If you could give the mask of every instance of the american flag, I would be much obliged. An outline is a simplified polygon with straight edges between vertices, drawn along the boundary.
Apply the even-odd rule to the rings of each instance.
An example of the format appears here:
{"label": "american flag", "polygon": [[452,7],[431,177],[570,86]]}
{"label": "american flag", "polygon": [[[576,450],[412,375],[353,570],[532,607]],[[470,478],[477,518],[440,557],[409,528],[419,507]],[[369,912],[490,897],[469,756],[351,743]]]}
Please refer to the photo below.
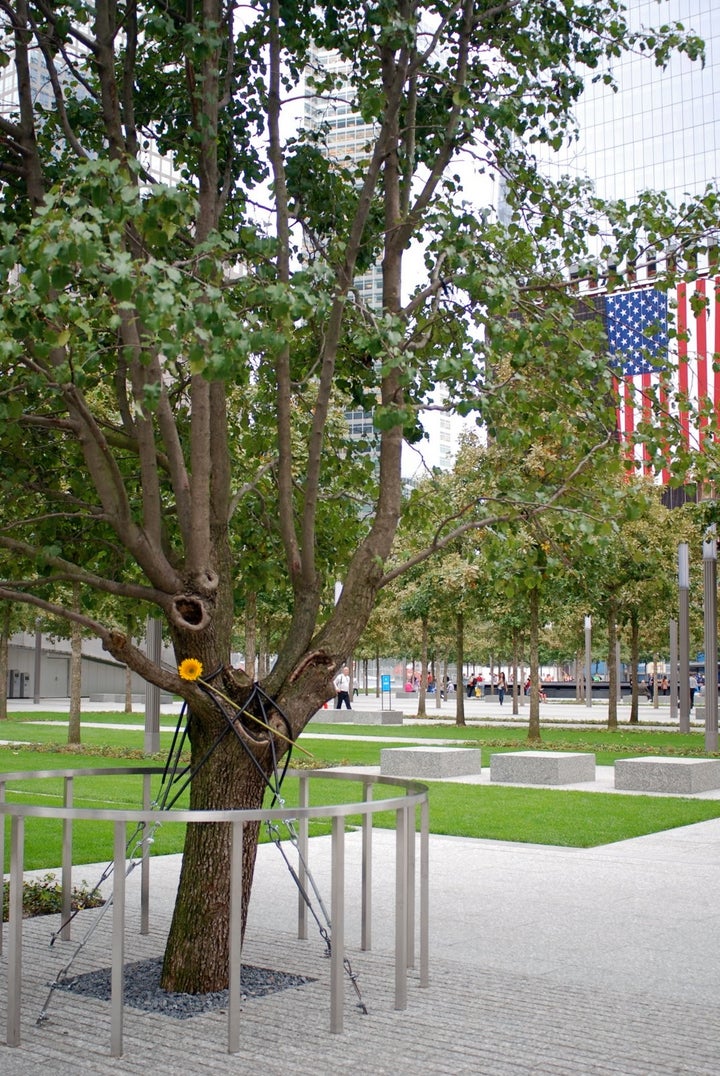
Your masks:
{"label": "american flag", "polygon": [[[647,475],[652,471],[650,455],[646,445],[632,446],[639,422],[651,423],[655,407],[673,415],[684,447],[702,451],[711,413],[718,416],[720,405],[720,373],[713,368],[720,348],[720,317],[716,317],[716,305],[720,298],[720,278],[701,278],[691,283],[680,282],[670,294],[649,285],[605,296],[605,318],[607,335],[616,376],[618,430],[631,458],[635,458]],[[665,468],[662,479],[669,480],[669,472]]]}

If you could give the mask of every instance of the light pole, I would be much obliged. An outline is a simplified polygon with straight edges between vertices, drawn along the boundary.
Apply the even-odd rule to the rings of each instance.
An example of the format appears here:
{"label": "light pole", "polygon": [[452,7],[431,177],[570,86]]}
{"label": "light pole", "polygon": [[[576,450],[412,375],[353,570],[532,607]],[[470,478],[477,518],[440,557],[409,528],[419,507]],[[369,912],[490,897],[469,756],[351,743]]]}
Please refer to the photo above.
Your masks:
{"label": "light pole", "polygon": [[680,543],[678,547],[678,578],[679,600],[679,700],[680,704],[679,723],[680,732],[689,732],[689,582],[689,551],[687,543]]}
{"label": "light pole", "polygon": [[586,707],[592,707],[592,689],[591,666],[591,637],[592,621],[590,616],[585,616],[585,681]]}
{"label": "light pole", "polygon": [[40,626],[40,619],[36,618],[36,625],[35,637],[34,660],[33,703],[37,705],[40,701],[41,690],[42,652],[42,632]]}
{"label": "light pole", "polygon": [[[156,685],[146,681],[146,698],[144,748],[145,754],[154,754],[160,751],[160,688]],[[159,665],[161,660],[162,640],[162,627],[161,622],[158,618],[148,617],[146,625],[146,653],[149,660],[155,665]]]}
{"label": "light pole", "polygon": [[717,671],[718,656],[717,637],[717,547],[715,531],[713,527],[708,533],[703,544],[704,616],[705,682],[705,751],[714,754],[718,749],[718,694]]}

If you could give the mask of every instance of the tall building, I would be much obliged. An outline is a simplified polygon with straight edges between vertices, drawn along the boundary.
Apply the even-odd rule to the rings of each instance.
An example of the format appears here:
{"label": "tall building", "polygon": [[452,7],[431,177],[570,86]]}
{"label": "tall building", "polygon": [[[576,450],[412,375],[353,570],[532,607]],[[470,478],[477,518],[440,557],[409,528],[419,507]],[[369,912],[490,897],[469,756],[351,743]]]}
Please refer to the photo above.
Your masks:
{"label": "tall building", "polygon": [[705,42],[705,65],[678,52],[672,55],[666,69],[658,68],[647,54],[628,53],[606,63],[606,69],[616,78],[617,91],[588,75],[585,91],[575,109],[579,132],[578,140],[567,147],[558,158],[562,172],[592,179],[599,196],[605,199],[631,199],[642,190],[665,190],[677,206],[686,194],[697,194],[720,176],[720,4],[715,0],[626,0],[632,28],[656,28],[670,21],[680,21],[686,29],[697,33]]}
{"label": "tall building", "polygon": [[[601,199],[633,201],[643,190],[665,191],[676,208],[690,196],[699,195],[720,177],[720,4],[713,0],[626,0],[629,22],[634,29],[652,29],[676,20],[705,41],[705,64],[675,52],[664,69],[657,66],[647,53],[627,53],[606,63],[601,71],[588,73],[585,89],[574,110],[579,136],[544,166],[553,172],[591,180]],[[650,421],[654,398],[674,414],[685,445],[702,450],[711,412],[720,418],[720,377],[715,370],[714,355],[720,351],[720,317],[716,316],[719,289],[716,260],[710,253],[697,262],[697,281],[678,284],[670,295],[652,290],[653,262],[637,266],[637,278],[626,277],[623,293],[605,296],[598,293],[595,302],[601,305],[618,371],[618,429],[622,438],[631,439],[640,421]],[[677,363],[671,386],[680,394],[664,404],[665,392],[658,367],[659,349],[668,343]],[[639,466],[650,474],[651,462],[644,447],[636,446],[634,454]],[[686,399],[705,413],[694,417],[682,401]],[[617,90],[603,83],[601,75],[612,74]],[[668,338],[667,329],[676,329],[679,339]],[[666,485],[670,475],[665,470],[661,477]]]}
{"label": "tall building", "polygon": [[[307,128],[316,131],[324,129],[323,146],[328,158],[339,163],[361,160],[368,152],[368,144],[374,134],[372,126],[353,110],[351,88],[342,86],[342,80],[350,71],[349,64],[332,51],[313,49],[311,56],[311,68],[337,76],[341,84],[331,95],[321,97],[309,95],[306,99],[304,120]],[[421,419],[426,438],[417,447],[403,446],[403,476],[409,481],[421,477],[430,468],[452,469],[462,423],[455,415],[441,412],[430,412]],[[377,264],[354,279],[353,286],[360,302],[374,311],[382,309],[382,273]],[[345,413],[352,438],[365,441],[372,447],[377,438],[371,412],[355,410]]]}

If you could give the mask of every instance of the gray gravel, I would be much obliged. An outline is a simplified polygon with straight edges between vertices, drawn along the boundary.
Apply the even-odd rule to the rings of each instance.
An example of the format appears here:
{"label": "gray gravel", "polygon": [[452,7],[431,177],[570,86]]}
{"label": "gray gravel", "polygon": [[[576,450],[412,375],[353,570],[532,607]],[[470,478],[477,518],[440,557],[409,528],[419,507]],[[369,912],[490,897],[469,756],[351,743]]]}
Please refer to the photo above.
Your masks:
{"label": "gray gravel", "polygon": [[[124,1000],[126,1005],[148,1012],[157,1012],[180,1020],[226,1008],[228,1001],[228,990],[197,995],[168,992],[160,987],[162,956],[125,965]],[[243,965],[241,979],[243,1000],[260,997],[315,981],[311,978],[263,968]],[[110,967],[64,979],[55,984],[53,988],[102,1000],[111,1000],[111,971]]]}

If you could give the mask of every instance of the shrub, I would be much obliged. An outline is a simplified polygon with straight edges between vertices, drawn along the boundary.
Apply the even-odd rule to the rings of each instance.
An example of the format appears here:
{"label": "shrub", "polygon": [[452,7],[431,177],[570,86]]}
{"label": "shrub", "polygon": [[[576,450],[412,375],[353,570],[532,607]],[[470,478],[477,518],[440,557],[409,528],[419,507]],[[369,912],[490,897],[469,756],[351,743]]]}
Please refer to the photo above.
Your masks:
{"label": "shrub", "polygon": [[[62,912],[62,887],[54,874],[48,873],[40,878],[23,882],[23,919]],[[83,881],[79,887],[73,887],[71,896],[72,911],[98,907],[105,903],[103,898]],[[2,922],[9,921],[9,881],[5,881],[3,885],[2,908]]]}

